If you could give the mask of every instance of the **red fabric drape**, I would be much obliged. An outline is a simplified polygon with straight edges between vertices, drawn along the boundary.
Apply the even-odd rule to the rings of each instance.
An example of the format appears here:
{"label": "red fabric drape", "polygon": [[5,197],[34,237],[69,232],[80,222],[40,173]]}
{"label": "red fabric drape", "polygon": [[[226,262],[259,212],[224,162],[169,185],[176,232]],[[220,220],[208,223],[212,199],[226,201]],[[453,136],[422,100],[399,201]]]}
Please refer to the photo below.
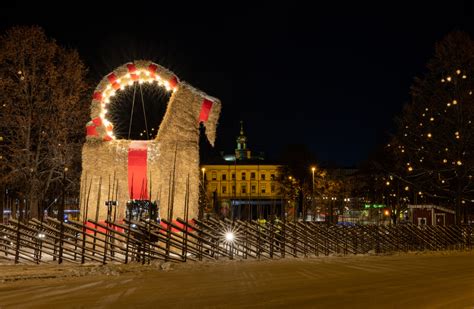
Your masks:
{"label": "red fabric drape", "polygon": [[148,185],[147,180],[147,151],[148,141],[131,141],[128,151],[128,183],[130,195],[130,199],[149,199],[147,189]]}
{"label": "red fabric drape", "polygon": [[199,118],[199,122],[203,122],[207,121],[209,116],[210,110],[212,106],[213,102],[209,100],[205,99],[204,99],[202,104],[200,113]]}

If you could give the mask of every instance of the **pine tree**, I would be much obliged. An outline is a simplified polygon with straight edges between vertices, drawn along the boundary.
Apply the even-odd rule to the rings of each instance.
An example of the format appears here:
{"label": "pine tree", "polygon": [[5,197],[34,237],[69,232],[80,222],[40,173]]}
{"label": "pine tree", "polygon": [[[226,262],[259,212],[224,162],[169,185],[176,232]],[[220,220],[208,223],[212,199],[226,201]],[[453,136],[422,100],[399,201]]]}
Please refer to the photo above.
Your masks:
{"label": "pine tree", "polygon": [[467,33],[455,32],[449,34],[436,45],[434,57],[430,60],[427,66],[428,70],[424,78],[416,78],[411,89],[411,101],[405,106],[402,117],[398,121],[398,133],[390,145],[399,160],[399,165],[404,171],[402,177],[413,185],[420,194],[430,196],[447,205],[453,206],[456,211],[456,224],[461,223],[461,213],[466,218],[467,207],[473,207],[474,191],[474,117],[474,97],[472,93],[474,89],[474,43]]}

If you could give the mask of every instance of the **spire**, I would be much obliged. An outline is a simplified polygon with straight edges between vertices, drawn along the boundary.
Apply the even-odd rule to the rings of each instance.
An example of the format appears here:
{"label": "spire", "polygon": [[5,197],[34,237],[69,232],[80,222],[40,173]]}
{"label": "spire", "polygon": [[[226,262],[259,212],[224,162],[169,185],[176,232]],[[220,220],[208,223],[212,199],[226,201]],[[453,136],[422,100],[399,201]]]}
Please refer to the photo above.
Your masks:
{"label": "spire", "polygon": [[236,158],[239,159],[247,158],[248,157],[247,142],[246,136],[244,134],[243,125],[243,121],[240,121],[241,128],[240,129],[240,134],[237,138],[236,140],[237,144],[237,147],[235,151],[236,153]]}

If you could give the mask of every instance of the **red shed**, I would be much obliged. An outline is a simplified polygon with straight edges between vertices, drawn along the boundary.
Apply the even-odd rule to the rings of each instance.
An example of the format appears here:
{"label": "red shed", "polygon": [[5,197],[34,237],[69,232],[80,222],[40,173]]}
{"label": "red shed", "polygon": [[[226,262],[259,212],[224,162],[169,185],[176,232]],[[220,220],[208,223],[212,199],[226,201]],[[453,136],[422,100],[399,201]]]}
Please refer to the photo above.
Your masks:
{"label": "red shed", "polygon": [[411,220],[413,224],[420,225],[440,226],[453,225],[455,222],[455,211],[441,206],[433,205],[408,205]]}

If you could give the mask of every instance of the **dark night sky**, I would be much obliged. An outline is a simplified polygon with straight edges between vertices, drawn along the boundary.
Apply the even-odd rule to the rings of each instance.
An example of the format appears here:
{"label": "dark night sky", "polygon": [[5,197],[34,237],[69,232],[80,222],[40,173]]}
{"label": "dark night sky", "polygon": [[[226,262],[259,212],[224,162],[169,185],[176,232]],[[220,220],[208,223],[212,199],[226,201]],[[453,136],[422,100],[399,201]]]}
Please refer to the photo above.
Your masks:
{"label": "dark night sky", "polygon": [[286,1],[281,4],[248,4],[222,1],[220,5],[194,6],[184,9],[184,2],[168,5],[140,5],[131,0],[127,6],[107,2],[107,10],[84,4],[80,7],[74,2],[48,10],[43,7],[28,7],[23,3],[1,8],[0,25],[2,30],[13,25],[36,24],[41,26],[62,45],[77,48],[88,66],[95,83],[116,67],[134,59],[150,59],[174,71],[179,77],[222,101],[223,109],[218,130],[216,150],[233,151],[240,120],[244,120],[250,147],[256,151],[263,151],[270,157],[276,158],[281,148],[288,143],[306,143],[322,162],[332,161],[340,165],[349,166],[364,160],[377,145],[386,141],[387,133],[393,130],[393,119],[409,98],[409,88],[414,76],[422,76],[427,62],[432,55],[435,42],[452,30],[464,30],[474,36],[474,17],[472,1],[427,1],[423,4],[394,2],[379,4],[344,4],[338,1],[331,5],[316,2],[312,5],[300,5],[293,1]]}

